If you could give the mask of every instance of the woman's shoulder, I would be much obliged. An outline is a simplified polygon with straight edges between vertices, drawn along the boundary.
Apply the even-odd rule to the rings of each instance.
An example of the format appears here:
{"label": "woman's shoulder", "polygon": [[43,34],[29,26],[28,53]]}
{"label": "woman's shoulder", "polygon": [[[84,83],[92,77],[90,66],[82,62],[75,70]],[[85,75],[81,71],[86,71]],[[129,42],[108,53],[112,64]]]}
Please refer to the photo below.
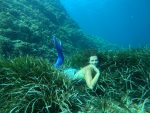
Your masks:
{"label": "woman's shoulder", "polygon": [[88,65],[83,68],[86,70],[92,70],[92,66],[90,65]]}
{"label": "woman's shoulder", "polygon": [[77,72],[77,74],[81,74],[80,73],[84,74],[88,71],[92,71],[92,67],[89,65],[88,65],[84,67]]}

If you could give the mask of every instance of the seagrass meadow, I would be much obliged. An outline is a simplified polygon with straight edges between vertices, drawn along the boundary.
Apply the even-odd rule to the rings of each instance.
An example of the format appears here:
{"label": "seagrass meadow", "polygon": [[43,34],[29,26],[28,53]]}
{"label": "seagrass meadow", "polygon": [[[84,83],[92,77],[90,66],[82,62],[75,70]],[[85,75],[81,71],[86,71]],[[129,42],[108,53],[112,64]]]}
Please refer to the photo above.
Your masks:
{"label": "seagrass meadow", "polygon": [[[87,113],[125,113],[150,113],[150,102],[149,98],[150,94],[150,66],[149,68],[150,60],[150,51],[148,47],[143,49],[126,50],[119,52],[99,52],[99,56],[101,57],[102,63],[100,67],[101,75],[96,88],[92,91],[88,89],[85,83],[80,81],[72,81],[63,75],[62,70],[56,70],[48,61],[41,58],[28,56],[20,57],[12,59],[1,59],[0,64],[0,113],[12,113],[16,112],[21,113],[58,113],[62,112],[67,113],[74,113],[78,112]],[[78,54],[73,55],[68,58],[68,62],[65,63],[63,68],[67,67],[68,65],[76,67],[84,64],[86,60],[83,57],[87,53],[83,52],[81,54],[77,53]],[[75,61],[82,58],[82,64]],[[70,64],[67,63],[70,61]]]}
{"label": "seagrass meadow", "polygon": [[[128,49],[121,49],[109,43],[105,42],[102,38],[85,34],[80,28],[76,22],[74,22],[62,6],[58,0],[0,0],[0,78],[0,113],[150,113],[150,47],[147,47],[135,49],[130,48]],[[101,74],[94,90],[90,90],[86,85],[85,81],[71,80],[64,75],[63,70],[69,67],[78,69],[86,65],[88,54],[92,51],[97,51],[100,58],[100,65],[99,67]],[[53,65],[56,59],[57,53],[51,41],[53,35],[54,35],[61,40],[63,51],[65,58],[64,63],[60,69],[56,69]]]}

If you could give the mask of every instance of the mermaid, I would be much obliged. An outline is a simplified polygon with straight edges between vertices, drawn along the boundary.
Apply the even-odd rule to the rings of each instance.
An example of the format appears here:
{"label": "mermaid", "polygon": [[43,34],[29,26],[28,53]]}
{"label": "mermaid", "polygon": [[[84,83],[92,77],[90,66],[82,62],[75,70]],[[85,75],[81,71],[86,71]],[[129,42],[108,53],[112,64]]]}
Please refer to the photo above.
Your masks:
{"label": "mermaid", "polygon": [[[94,54],[91,54],[89,58],[89,64],[82,68],[83,69],[77,70],[73,68],[69,68],[64,70],[64,74],[69,78],[73,80],[76,79],[81,79],[86,81],[87,86],[91,89],[93,89],[95,86],[98,80],[100,75],[100,71],[97,66],[98,66],[99,61],[98,54],[97,56],[94,52]],[[56,38],[54,35],[52,39],[54,44],[54,45],[57,51],[58,56],[57,57],[56,63],[53,65],[57,68],[59,68],[63,63],[64,62],[64,58],[62,50],[61,41],[60,41],[57,39]]]}

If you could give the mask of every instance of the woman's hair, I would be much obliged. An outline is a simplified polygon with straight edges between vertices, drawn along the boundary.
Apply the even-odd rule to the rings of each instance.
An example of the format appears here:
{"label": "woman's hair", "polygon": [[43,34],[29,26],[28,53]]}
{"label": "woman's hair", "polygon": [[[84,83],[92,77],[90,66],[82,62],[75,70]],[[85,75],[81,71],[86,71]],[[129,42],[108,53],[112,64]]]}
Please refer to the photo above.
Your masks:
{"label": "woman's hair", "polygon": [[[101,55],[101,53],[97,50],[90,50],[92,49],[89,50],[81,51],[73,55],[71,59],[71,63],[70,61],[72,67],[82,67],[89,64],[90,57],[93,56],[97,56],[100,63],[102,58]],[[100,64],[99,62],[98,66]]]}
{"label": "woman's hair", "polygon": [[98,51],[96,50],[87,50],[83,52],[83,57],[84,55],[86,59],[86,63],[88,63],[90,59],[91,56],[97,56],[99,61],[100,61],[101,57],[100,59],[100,55]]}

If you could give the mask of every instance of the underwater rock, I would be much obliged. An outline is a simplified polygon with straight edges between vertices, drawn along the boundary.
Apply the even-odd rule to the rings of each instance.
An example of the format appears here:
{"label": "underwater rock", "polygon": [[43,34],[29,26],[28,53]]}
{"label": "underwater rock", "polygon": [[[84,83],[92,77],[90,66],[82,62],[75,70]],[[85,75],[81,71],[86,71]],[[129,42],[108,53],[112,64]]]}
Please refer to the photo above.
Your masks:
{"label": "underwater rock", "polygon": [[[11,41],[19,40],[23,43],[27,43],[27,47],[29,45],[36,44],[36,46],[29,46],[30,49],[33,50],[41,48],[43,45],[50,49],[54,48],[52,47],[50,41],[53,35],[55,35],[62,41],[63,45],[63,50],[65,54],[67,54],[71,53],[71,51],[79,50],[83,50],[89,48],[103,48],[101,40],[97,40],[95,41],[90,37],[92,36],[86,36],[79,27],[71,18],[61,4],[59,0],[43,0],[42,2],[39,0],[18,0],[20,1],[12,0],[3,0],[1,1],[0,2],[0,36],[6,37],[7,38]],[[50,57],[49,53],[45,49],[45,53],[44,55],[49,58]],[[8,54],[11,56],[15,56],[15,54]],[[27,54],[26,51],[22,54]],[[13,53],[15,53],[19,50],[17,49],[16,48],[17,51]],[[0,54],[3,54],[2,51]],[[8,53],[11,51],[7,51]],[[54,50],[53,53],[51,54],[54,54]],[[36,53],[35,51],[34,56]]]}

